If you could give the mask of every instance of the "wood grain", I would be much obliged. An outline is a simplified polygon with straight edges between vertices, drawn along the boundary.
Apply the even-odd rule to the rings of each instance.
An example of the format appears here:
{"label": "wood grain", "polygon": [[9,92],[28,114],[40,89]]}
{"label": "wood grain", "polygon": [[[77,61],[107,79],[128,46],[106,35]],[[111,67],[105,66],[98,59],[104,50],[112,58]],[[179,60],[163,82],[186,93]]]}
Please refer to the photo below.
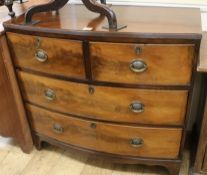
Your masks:
{"label": "wood grain", "polygon": [[[4,24],[7,31],[32,35],[36,36],[67,39],[81,40],[88,46],[86,43],[95,42],[106,42],[117,43],[118,49],[123,50],[126,58],[116,58],[116,54],[121,54],[115,49],[109,49],[113,58],[112,68],[110,68],[111,64],[107,57],[103,56],[104,61],[98,63],[102,64],[94,75],[94,71],[97,67],[93,65],[91,72],[90,61],[94,62],[94,58],[88,50],[83,48],[84,52],[85,65],[88,81],[72,79],[68,77],[62,77],[55,74],[51,75],[41,73],[37,71],[30,71],[26,69],[18,69],[41,75],[34,78],[27,76],[27,85],[22,81],[22,89],[26,103],[28,94],[33,94],[32,101],[37,98],[36,104],[37,112],[34,118],[35,127],[42,129],[35,135],[40,144],[44,141],[55,145],[91,153],[126,163],[143,163],[149,165],[160,165],[168,168],[171,175],[178,175],[181,161],[181,154],[183,150],[182,143],[184,143],[186,130],[185,126],[187,122],[183,122],[184,118],[187,120],[190,107],[186,109],[186,103],[188,98],[188,106],[191,106],[191,95],[188,96],[188,90],[193,88],[193,78],[196,62],[199,43],[201,38],[200,29],[200,11],[191,9],[165,8],[129,7],[114,6],[112,7],[121,23],[127,23],[127,28],[117,32],[110,32],[102,28],[106,21],[104,18],[97,18],[97,14],[90,13],[82,6],[77,6],[67,5],[57,13],[44,13],[35,15],[34,19],[42,21],[35,25],[22,25],[23,20],[23,16],[8,22]],[[151,81],[147,83],[147,75],[141,84],[136,78],[132,81],[126,70],[126,68],[134,57],[134,49],[128,48],[121,47],[118,43],[123,43],[123,45],[144,44],[142,51],[138,56],[143,56],[150,55],[151,63],[145,73],[149,73],[153,67],[158,74],[152,72]],[[133,123],[131,119],[126,121],[125,116],[129,117],[129,113],[125,111],[126,107],[129,111],[129,102],[135,98],[139,98],[144,101],[146,112],[149,108],[153,115],[141,116],[145,119],[138,119]],[[139,151],[129,148],[129,139],[138,135],[145,138],[146,142],[142,148],[140,148],[146,151]],[[55,98],[52,102],[42,98],[45,88],[54,87]],[[64,127],[63,135],[51,133],[51,126],[54,122],[58,122]],[[96,78],[101,71],[105,75],[107,70],[110,77],[105,79],[92,79],[91,74]],[[89,120],[85,120],[75,115],[67,115],[62,113],[70,113],[67,111],[83,114],[83,116],[92,118]],[[87,83],[96,85],[94,93],[89,94],[89,86],[85,85]],[[167,113],[167,126],[163,123],[160,127],[160,121],[166,121],[164,117],[165,110]],[[56,77],[62,79],[76,81],[76,84],[61,80],[51,79]],[[104,118],[106,122],[102,121],[104,116],[117,116],[110,120]],[[156,117],[159,113],[158,108],[162,108],[161,118]],[[123,111],[125,114],[120,121],[116,122]],[[156,126],[148,125],[142,125],[141,120],[145,123],[152,123]],[[92,116],[84,116],[89,109]],[[90,26],[92,31],[85,31],[84,28]],[[130,89],[130,85],[137,85],[135,89]],[[44,75],[51,78],[42,79]],[[44,109],[38,108],[37,105],[44,107]],[[148,59],[142,58],[148,64]],[[176,103],[181,103],[182,109]],[[108,54],[107,48],[103,53]],[[162,49],[165,45],[169,49]],[[122,70],[117,65],[122,65]],[[114,121],[111,125],[108,121]],[[53,71],[48,69],[47,73]],[[109,88],[103,86],[114,86]],[[93,116],[103,117],[101,119]],[[31,91],[28,90],[24,87],[28,87]],[[35,114],[30,112],[32,117]],[[117,122],[124,122],[122,125]],[[166,64],[161,64],[160,60]],[[113,76],[113,72],[118,73]],[[105,153],[115,153],[113,155]],[[20,72],[20,81],[22,80]],[[146,48],[147,54],[144,53]],[[116,87],[124,87],[127,89],[121,88]],[[117,100],[120,95],[121,99]],[[158,45],[160,49],[156,49]],[[130,54],[130,58],[126,56]],[[127,83],[130,79],[131,83]],[[96,128],[91,128],[91,125]],[[109,93],[111,97],[107,96]],[[85,110],[83,106],[87,107]],[[153,106],[155,104],[159,106]]]}
{"label": "wood grain", "polygon": [[[65,30],[65,32],[74,31],[90,33],[91,36],[91,31],[84,31],[84,28],[89,26],[92,31],[108,33],[114,34],[119,33],[125,35],[125,33],[132,33],[134,38],[137,35],[133,33],[141,33],[140,37],[144,33],[148,33],[159,34],[163,33],[168,34],[176,34],[195,35],[202,32],[201,25],[200,9],[192,8],[177,8],[155,7],[129,6],[119,6],[113,5],[111,8],[116,14],[119,23],[127,25],[127,28],[123,29],[118,32],[110,32],[102,27],[107,24],[107,19],[100,16],[100,20],[97,20],[98,15],[96,13],[92,13],[82,5],[77,5],[69,4],[60,10],[59,16],[52,13],[43,13],[35,15],[33,19],[36,20],[40,20],[41,22],[37,24],[32,26],[33,29],[48,28],[52,29]],[[14,24],[13,27],[17,24],[22,24],[24,20],[24,16],[21,17],[8,22],[8,24]],[[32,27],[28,25],[29,26],[24,26],[24,29]],[[23,28],[20,29],[23,30]],[[102,36],[105,37],[105,35]]]}
{"label": "wood grain", "polygon": [[1,112],[2,112],[0,116],[1,119],[0,124],[0,131],[2,131],[5,137],[6,136],[11,136],[15,138],[21,147],[23,151],[27,153],[31,152],[33,146],[29,125],[26,116],[19,88],[17,82],[16,77],[10,55],[9,50],[7,44],[6,38],[7,37],[3,36],[0,39],[0,47],[3,61],[3,63],[1,59],[1,72],[2,70],[1,79],[1,99],[3,99],[0,106],[1,106]]}
{"label": "wood grain", "polygon": [[202,164],[202,172],[205,172],[206,174],[207,170],[207,153],[205,148],[205,153],[203,159],[204,157]]}
{"label": "wood grain", "polygon": [[[194,45],[158,45],[148,44],[144,45],[134,44],[122,44],[94,42],[89,45],[91,45],[91,57],[93,78],[98,81],[116,82],[135,83],[139,84],[162,85],[179,85],[190,84],[191,80],[192,68],[194,56]],[[146,63],[148,68],[145,72],[138,73],[132,72],[129,67],[133,60],[142,60]],[[142,50],[140,54],[136,54],[135,48],[138,47]]]}
{"label": "wood grain", "polygon": [[[1,43],[0,46],[1,53],[0,54],[0,96],[0,119],[0,134],[4,136],[8,136],[13,137],[15,136],[15,132],[19,131],[17,130],[18,126],[14,126],[17,125],[14,123],[18,123],[18,116],[16,113],[16,109],[17,111],[15,104],[13,100],[13,96],[10,82],[9,81],[8,75],[6,71],[5,65],[3,59],[3,55],[2,44],[7,44],[5,43]],[[2,42],[2,35],[0,38]]]}
{"label": "wood grain", "polygon": [[[53,138],[63,142],[82,147],[99,151],[104,152],[123,155],[138,156],[144,157],[163,158],[177,158],[179,153],[179,149],[182,133],[182,129],[157,128],[137,127],[131,127],[126,125],[122,125],[108,124],[100,122],[95,122],[97,128],[92,128],[91,125],[93,121],[74,118],[56,113],[51,112],[31,105],[27,105],[28,113],[32,127],[36,131],[42,134]],[[132,147],[130,143],[131,139],[137,137],[141,137],[144,141],[143,147],[138,148]],[[53,124],[59,124],[63,129],[63,133],[59,134],[53,131]]]}
{"label": "wood grain", "polygon": [[[90,86],[83,84],[74,83],[35,75],[23,72],[18,72],[19,78],[24,99],[34,104],[42,106],[49,109],[59,111],[59,112],[73,114],[94,119],[118,122],[140,123],[144,124],[177,125],[182,125],[184,121],[187,101],[188,91],[184,90],[173,91],[167,90],[155,90],[133,89],[117,88],[97,86],[92,86],[94,93],[90,95],[89,90]],[[130,104],[137,101],[143,103],[145,112],[139,113],[132,112],[130,108]],[[46,99],[44,93],[48,89],[54,90],[55,95],[55,99],[51,101]]]}
{"label": "wood grain", "polygon": [[[10,47],[10,49],[14,62],[15,66],[29,69],[41,72],[44,72],[56,75],[61,75],[71,77],[81,78],[84,79],[85,75],[84,63],[82,49],[82,41],[76,41],[60,39],[55,39],[51,38],[34,36],[24,35],[12,33],[7,33],[7,36]],[[44,50],[48,54],[48,58],[46,62],[41,62],[36,59],[36,53],[38,49]],[[37,48],[37,39],[41,39],[39,48]]]}

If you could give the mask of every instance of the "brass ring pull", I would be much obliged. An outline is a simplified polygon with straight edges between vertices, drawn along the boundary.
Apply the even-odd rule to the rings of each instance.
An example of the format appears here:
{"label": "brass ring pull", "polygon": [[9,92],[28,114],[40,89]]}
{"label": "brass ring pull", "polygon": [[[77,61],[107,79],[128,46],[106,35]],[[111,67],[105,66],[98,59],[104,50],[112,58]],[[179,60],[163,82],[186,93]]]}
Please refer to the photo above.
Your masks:
{"label": "brass ring pull", "polygon": [[136,60],[138,59],[134,60],[131,62],[129,68],[130,66],[130,70],[136,73],[140,73],[146,71],[147,69],[147,64],[142,60]]}
{"label": "brass ring pull", "polygon": [[58,134],[60,134],[64,132],[64,130],[62,126],[60,124],[56,123],[54,124],[53,125],[53,131]]}
{"label": "brass ring pull", "polygon": [[48,58],[48,57],[47,53],[43,50],[42,49],[38,49],[36,52],[35,56],[38,61],[41,62],[46,62]]}
{"label": "brass ring pull", "polygon": [[56,96],[54,91],[50,89],[46,89],[44,92],[44,95],[47,100],[51,101],[55,100]]}
{"label": "brass ring pull", "polygon": [[132,138],[130,141],[131,146],[134,147],[138,148],[143,146],[144,144],[144,140],[140,138]]}
{"label": "brass ring pull", "polygon": [[135,113],[143,113],[144,111],[144,105],[140,102],[135,102],[131,103],[129,107],[130,107],[131,111]]}

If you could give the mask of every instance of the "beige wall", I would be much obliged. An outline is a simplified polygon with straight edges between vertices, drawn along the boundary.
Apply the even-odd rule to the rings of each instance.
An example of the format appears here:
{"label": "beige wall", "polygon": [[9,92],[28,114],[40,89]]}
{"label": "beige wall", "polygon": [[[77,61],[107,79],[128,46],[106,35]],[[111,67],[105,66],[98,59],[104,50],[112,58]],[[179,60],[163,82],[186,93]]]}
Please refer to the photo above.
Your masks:
{"label": "beige wall", "polygon": [[[202,4],[207,5],[207,0],[112,0],[113,1],[121,1],[119,2],[124,1],[135,2],[139,2],[154,3],[170,3],[174,4],[172,3],[179,4]],[[109,0],[107,0],[109,1],[111,1]]]}
{"label": "beige wall", "polygon": [[[108,3],[116,4],[137,5],[145,5],[162,6],[174,6],[191,7],[196,7],[207,8],[207,0],[107,0]],[[71,0],[70,2],[80,3],[82,1],[80,0]]]}

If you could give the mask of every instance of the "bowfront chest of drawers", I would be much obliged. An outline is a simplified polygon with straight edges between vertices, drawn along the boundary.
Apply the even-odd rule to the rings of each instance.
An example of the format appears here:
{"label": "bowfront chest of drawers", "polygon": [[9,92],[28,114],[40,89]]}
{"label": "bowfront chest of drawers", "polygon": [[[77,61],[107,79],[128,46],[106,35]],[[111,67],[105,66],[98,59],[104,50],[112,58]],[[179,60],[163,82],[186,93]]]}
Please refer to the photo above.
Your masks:
{"label": "bowfront chest of drawers", "polygon": [[[126,24],[127,28],[117,32],[112,32],[102,29],[105,19],[89,12],[81,6],[73,6],[69,5],[60,11],[59,15],[48,13],[39,14],[35,16],[35,20],[41,19],[41,22],[35,25],[22,25],[23,17],[4,23],[12,60],[27,115],[34,136],[36,147],[41,148],[42,141],[61,146],[107,157],[114,161],[125,163],[138,163],[150,165],[160,165],[166,167],[171,175],[178,175],[182,158],[182,152],[185,140],[186,129],[192,98],[192,92],[200,40],[199,11],[195,9],[189,9],[137,7],[113,7],[122,23]],[[127,16],[121,15],[123,11],[130,12]],[[142,14],[145,21],[140,17],[133,17]],[[157,16],[150,15],[152,10]],[[91,31],[85,31],[86,26]],[[160,21],[156,21],[159,17]]]}

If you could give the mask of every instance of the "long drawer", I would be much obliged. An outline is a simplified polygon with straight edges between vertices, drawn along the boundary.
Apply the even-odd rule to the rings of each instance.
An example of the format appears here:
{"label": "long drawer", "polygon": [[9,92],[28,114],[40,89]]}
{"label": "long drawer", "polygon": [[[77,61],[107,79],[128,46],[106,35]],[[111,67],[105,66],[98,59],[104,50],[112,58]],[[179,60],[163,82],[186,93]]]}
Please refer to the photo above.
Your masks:
{"label": "long drawer", "polygon": [[11,49],[10,49],[14,62],[15,66],[45,73],[50,74],[70,77],[84,79],[85,75],[84,62],[82,50],[82,41],[76,41],[63,39],[59,39],[43,37],[34,36],[18,34],[8,32],[7,35],[8,41]]}
{"label": "long drawer", "polygon": [[97,81],[115,82],[122,83],[142,84],[153,85],[182,85],[189,84],[191,81],[192,69],[194,57],[194,45],[180,45],[176,44],[172,45],[166,44],[148,44],[144,45],[116,43],[90,42],[91,59],[93,78]]}
{"label": "long drawer", "polygon": [[37,132],[62,142],[81,147],[97,151],[115,154],[124,155],[145,157],[156,158],[166,158],[173,159],[178,157],[182,133],[182,129],[164,128],[160,128],[134,127],[123,125],[108,124],[100,122],[95,122],[88,120],[79,119],[51,112],[31,105],[27,105],[28,115],[31,122],[32,128]]}
{"label": "long drawer", "polygon": [[30,102],[59,112],[73,114],[94,119],[109,121],[135,123],[169,125],[182,125],[184,121],[187,101],[188,94],[188,90],[148,90],[140,89],[120,88],[96,86],[92,87],[84,84],[76,83],[39,76],[23,72],[18,72],[18,74],[24,99]]}

